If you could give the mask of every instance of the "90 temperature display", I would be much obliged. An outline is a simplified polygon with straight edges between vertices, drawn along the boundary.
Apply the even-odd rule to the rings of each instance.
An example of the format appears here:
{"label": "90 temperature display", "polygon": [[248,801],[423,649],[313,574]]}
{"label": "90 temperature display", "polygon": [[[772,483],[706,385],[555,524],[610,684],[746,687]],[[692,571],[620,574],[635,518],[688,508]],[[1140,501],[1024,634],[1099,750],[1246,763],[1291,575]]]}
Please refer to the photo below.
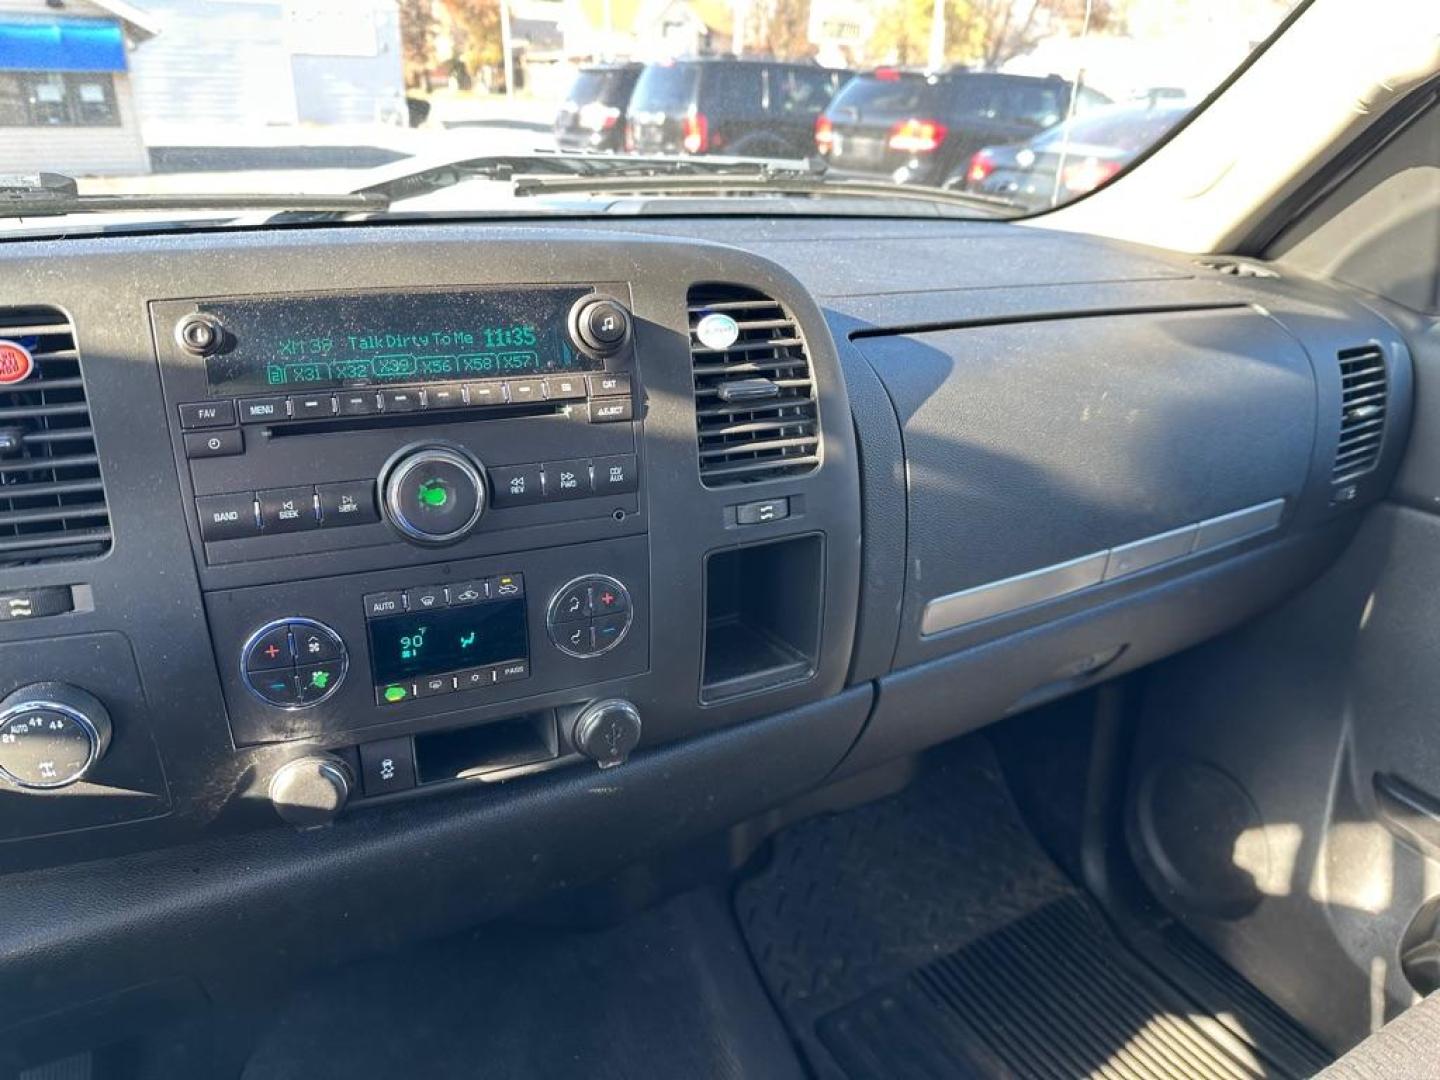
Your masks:
{"label": "90 temperature display", "polygon": [[600,369],[603,364],[572,348],[566,328],[571,305],[592,290],[575,287],[359,294],[203,302],[198,310],[213,317],[225,329],[224,347],[206,359],[208,381],[212,392],[225,395],[299,388],[307,390],[537,374]]}

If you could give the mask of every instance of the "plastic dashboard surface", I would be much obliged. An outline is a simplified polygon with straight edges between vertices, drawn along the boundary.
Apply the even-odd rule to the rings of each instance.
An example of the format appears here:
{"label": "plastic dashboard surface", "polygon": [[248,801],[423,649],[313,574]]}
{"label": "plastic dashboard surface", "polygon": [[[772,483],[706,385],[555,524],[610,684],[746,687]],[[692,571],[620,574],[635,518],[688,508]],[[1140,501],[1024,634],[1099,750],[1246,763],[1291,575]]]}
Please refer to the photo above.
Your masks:
{"label": "plastic dashboard surface", "polygon": [[[921,748],[1041,699],[1140,665],[1240,623],[1323,569],[1388,482],[1407,434],[1409,355],[1394,329],[1342,293],[1301,282],[1220,279],[1178,256],[1006,225],[891,221],[626,221],[584,226],[408,225],[65,240],[0,246],[0,309],[58,309],[74,328],[115,541],[104,558],[7,568],[6,589],[66,588],[82,603],[54,618],[0,621],[0,693],[49,677],[80,684],[110,705],[116,737],[92,778],[53,792],[0,791],[0,872],[42,869],[8,878],[0,924],[29,927],[25,948],[0,942],[0,987],[28,988],[64,946],[75,875],[142,921],[156,879],[192,928],[235,903],[264,904],[297,882],[310,896],[343,879],[350,897],[387,881],[393,856],[415,867],[435,897],[486,876],[486,911],[758,814],[835,776]],[[241,424],[246,457],[190,457],[179,406],[210,400],[169,333],[175,312],[203,298],[326,292],[340,279],[353,291],[578,285],[618,299],[633,313],[634,334],[603,372],[629,378],[628,415],[589,425],[584,410],[619,395],[517,400],[481,419],[469,396],[428,416],[339,416]],[[694,351],[693,318],[774,301],[809,361],[818,431],[814,466],[751,484],[701,482],[701,462],[733,459],[723,443],[697,444],[697,382],[716,356]],[[544,483],[599,461],[634,456],[635,485],[612,496],[490,506],[472,535],[444,548],[410,543],[382,520],[326,530],[323,484],[374,480],[392,456],[420,445],[459,448],[509,485],[533,466]],[[370,681],[370,602],[458,604],[508,578],[525,588],[525,673],[483,666],[475,691],[393,700]],[[343,682],[320,679],[313,709],[271,709],[248,691],[243,653],[258,630],[293,617],[326,624],[349,650]],[[1332,480],[1342,416],[1340,352],[1359,346],[1378,349],[1390,409],[1373,468],[1342,494]],[[357,798],[329,830],[299,837],[278,823],[268,795],[273,776],[307,754],[336,754],[354,767]],[[594,658],[565,651],[553,619],[568,582],[621,582],[632,606],[621,643]],[[1085,585],[926,632],[927,608],[1098,554]],[[599,782],[574,741],[576,710],[612,697],[632,701],[644,721],[637,756]],[[321,528],[207,540],[195,500],[240,493],[247,512],[287,512],[258,496],[293,488]],[[1106,577],[1116,553],[1278,501],[1274,523]],[[386,793],[356,755],[369,744],[426,748],[421,774],[457,777],[427,799]],[[89,957],[116,988],[155,969],[116,943]],[[295,958],[343,947],[309,920],[281,934]],[[186,891],[188,859],[216,880],[246,878],[242,897]],[[491,745],[495,772],[469,780],[459,732]],[[454,906],[414,912],[403,932],[431,933],[464,917]],[[737,680],[727,668],[749,648],[773,667]],[[415,862],[413,840],[442,838],[445,859]],[[389,920],[391,909],[366,904],[352,932]],[[204,964],[265,963],[215,945]],[[550,823],[540,858],[527,822]],[[607,616],[588,608],[579,633],[594,633]],[[603,822],[603,838],[564,822]],[[292,657],[282,672],[323,669]],[[92,921],[87,943],[112,936]]]}

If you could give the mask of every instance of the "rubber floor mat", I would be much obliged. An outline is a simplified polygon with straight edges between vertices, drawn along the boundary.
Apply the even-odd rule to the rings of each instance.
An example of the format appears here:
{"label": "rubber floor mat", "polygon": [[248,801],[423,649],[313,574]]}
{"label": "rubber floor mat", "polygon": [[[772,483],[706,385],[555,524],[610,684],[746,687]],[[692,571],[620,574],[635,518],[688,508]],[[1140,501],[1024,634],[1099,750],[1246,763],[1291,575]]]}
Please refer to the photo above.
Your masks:
{"label": "rubber floor mat", "polygon": [[1263,1050],[1243,1031],[1210,1015],[1138,959],[1111,931],[1086,900],[1077,895],[1061,899],[958,951],[923,966],[897,983],[821,1019],[818,1036],[846,1076],[909,1078],[975,1075],[1041,1080],[1105,1077],[1121,1080],[1167,1080],[1171,1078],[1229,1080],[1310,1076],[1329,1061],[1322,1053],[1292,1039],[1279,1053]]}
{"label": "rubber floor mat", "polygon": [[1143,955],[1117,936],[1092,902],[1043,852],[1017,810],[986,738],[959,740],[933,755],[912,785],[891,798],[792,826],[775,837],[769,861],[734,892],[736,915],[767,989],[815,1074],[822,1078],[991,1076],[1029,1078],[1097,1076],[1121,1080],[1310,1076],[1330,1058],[1272,1004],[1186,934],[1173,927],[1146,929]]}

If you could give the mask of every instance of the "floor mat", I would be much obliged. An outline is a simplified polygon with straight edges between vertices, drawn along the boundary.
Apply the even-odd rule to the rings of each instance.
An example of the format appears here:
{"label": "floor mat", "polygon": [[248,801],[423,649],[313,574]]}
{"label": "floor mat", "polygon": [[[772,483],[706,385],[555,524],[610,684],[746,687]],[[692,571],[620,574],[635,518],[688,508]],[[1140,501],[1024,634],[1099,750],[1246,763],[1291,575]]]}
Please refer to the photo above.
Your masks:
{"label": "floor mat", "polygon": [[450,1078],[726,1078],[759,1077],[801,1080],[805,1075],[792,1045],[756,977],[723,897],[701,890],[678,897],[608,930],[583,932],[503,926],[419,947],[402,955],[353,964],[309,984],[296,993],[245,1069],[244,1080],[365,1080],[401,1077]]}
{"label": "floor mat", "polygon": [[1100,1076],[1120,1079],[1308,1076],[1329,1059],[1263,998],[1206,952],[1188,958],[1183,947],[1164,950],[1164,975],[1120,940],[1084,893],[1063,876],[1034,841],[1014,807],[987,742],[981,737],[952,745],[905,791],[885,801],[795,826],[776,837],[770,863],[735,892],[736,911],[762,977],[817,1074],[847,1078],[999,1076],[1029,1078]]}

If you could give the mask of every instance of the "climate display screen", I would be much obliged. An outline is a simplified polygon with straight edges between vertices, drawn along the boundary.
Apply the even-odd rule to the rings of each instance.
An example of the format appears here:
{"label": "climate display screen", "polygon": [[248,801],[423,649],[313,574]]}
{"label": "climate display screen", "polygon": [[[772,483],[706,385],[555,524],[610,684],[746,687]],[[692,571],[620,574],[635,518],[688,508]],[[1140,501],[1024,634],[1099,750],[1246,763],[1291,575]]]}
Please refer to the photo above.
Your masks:
{"label": "climate display screen", "polygon": [[525,599],[517,598],[369,620],[370,649],[376,685],[407,682],[430,675],[524,658],[528,655]]}
{"label": "climate display screen", "polygon": [[207,359],[207,377],[213,393],[225,395],[536,375],[553,372],[599,370],[604,364],[572,349],[567,330],[568,313],[575,301],[592,290],[581,288],[388,293],[202,302],[198,310],[216,316],[226,332],[222,350]]}

